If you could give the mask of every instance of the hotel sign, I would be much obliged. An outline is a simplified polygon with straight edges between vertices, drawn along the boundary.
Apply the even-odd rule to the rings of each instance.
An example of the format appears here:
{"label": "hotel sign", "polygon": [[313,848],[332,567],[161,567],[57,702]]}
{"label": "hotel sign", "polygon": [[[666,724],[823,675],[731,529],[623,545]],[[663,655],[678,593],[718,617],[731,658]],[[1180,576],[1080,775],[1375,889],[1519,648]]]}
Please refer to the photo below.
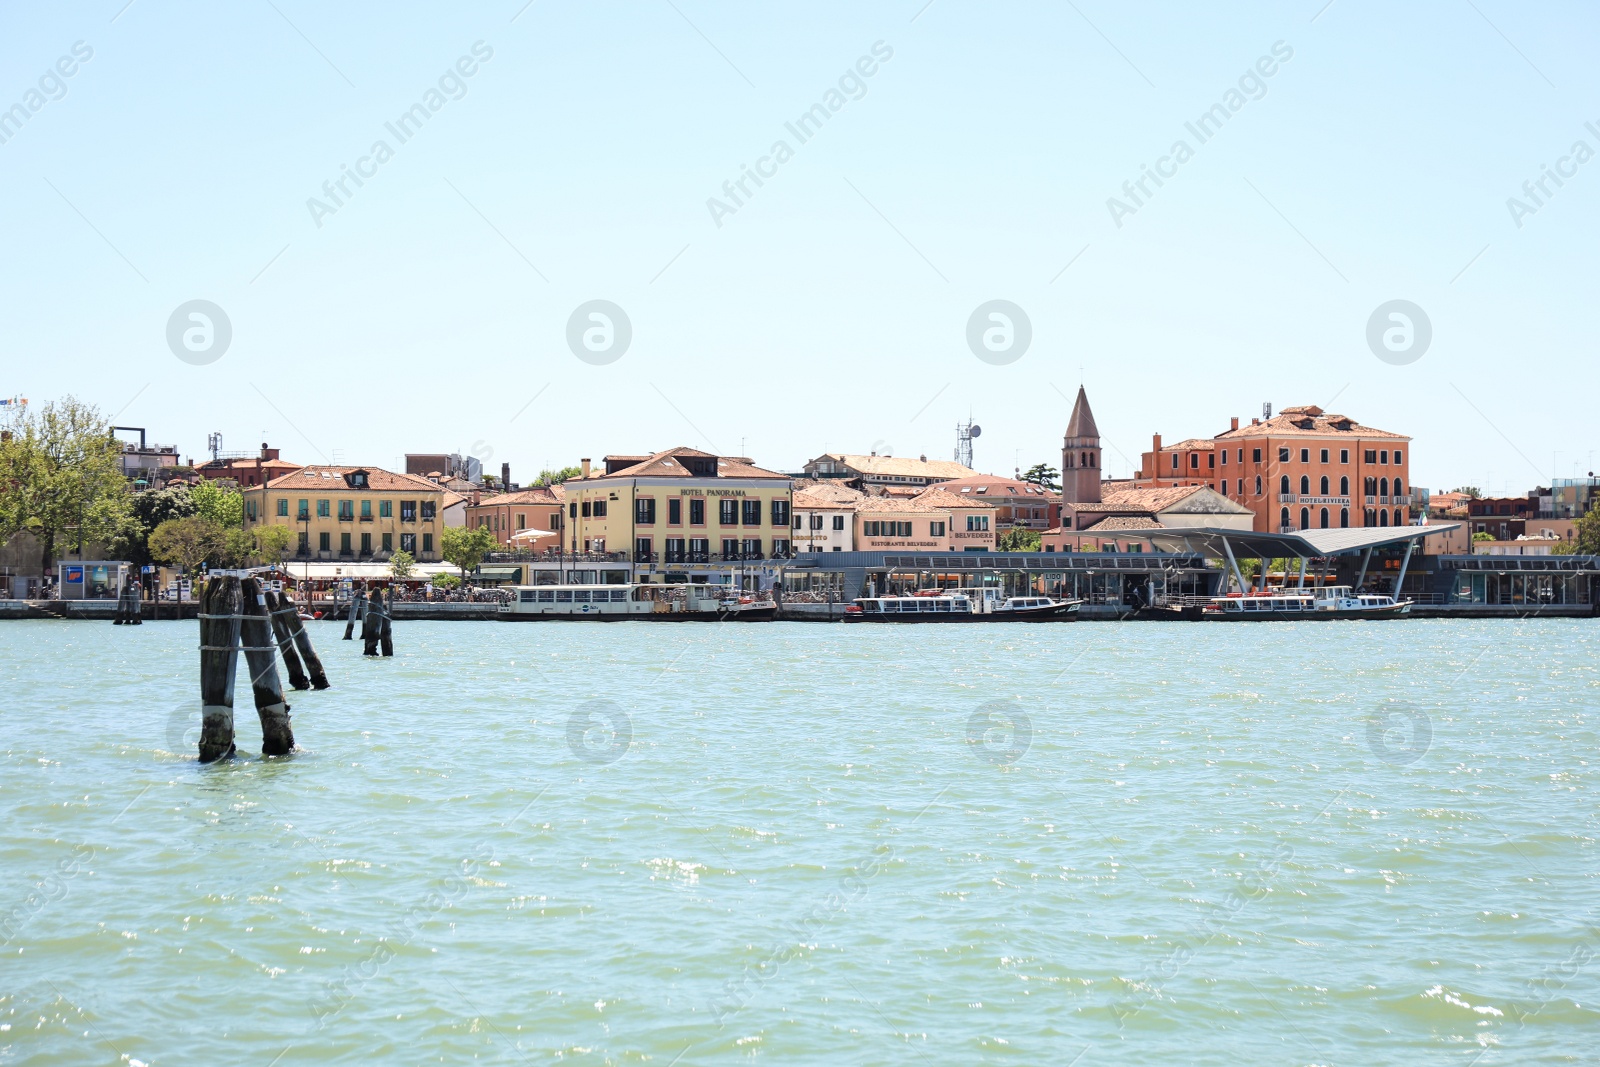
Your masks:
{"label": "hotel sign", "polygon": [[741,489],[710,489],[684,488],[680,490],[680,496],[710,496],[733,497],[742,497],[746,495],[745,490]]}
{"label": "hotel sign", "polygon": [[1320,504],[1347,505],[1351,502],[1349,497],[1329,497],[1299,496],[1298,501],[1303,504]]}

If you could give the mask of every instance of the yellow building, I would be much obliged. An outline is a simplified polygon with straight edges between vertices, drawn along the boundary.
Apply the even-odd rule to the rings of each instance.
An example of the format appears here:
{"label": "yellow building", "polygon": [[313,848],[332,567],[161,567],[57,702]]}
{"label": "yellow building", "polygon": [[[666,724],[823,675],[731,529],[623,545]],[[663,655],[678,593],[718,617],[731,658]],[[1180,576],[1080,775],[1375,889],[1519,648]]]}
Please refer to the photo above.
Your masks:
{"label": "yellow building", "polygon": [[757,467],[744,457],[722,457],[682,447],[646,456],[606,456],[604,470],[590,470],[590,460],[581,460],[582,477],[566,481],[566,551],[616,554],[637,564],[671,565],[735,563],[792,556],[790,479],[784,475]]}
{"label": "yellow building", "polygon": [[419,562],[439,562],[446,490],[427,479],[370,467],[308,466],[243,491],[246,527],[268,524],[287,526],[298,534],[289,558],[299,560],[383,560],[396,551],[407,551]]}

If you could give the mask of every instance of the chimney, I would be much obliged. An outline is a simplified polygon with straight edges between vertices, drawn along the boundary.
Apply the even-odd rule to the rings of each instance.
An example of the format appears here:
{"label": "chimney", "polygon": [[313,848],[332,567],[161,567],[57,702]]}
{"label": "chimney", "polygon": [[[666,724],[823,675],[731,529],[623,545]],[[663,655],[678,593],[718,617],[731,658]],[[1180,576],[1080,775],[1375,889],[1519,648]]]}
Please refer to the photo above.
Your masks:
{"label": "chimney", "polygon": [[1260,420],[1256,418],[1252,418],[1251,423],[1252,427],[1258,425]]}
{"label": "chimney", "polygon": [[580,458],[580,464],[581,476],[588,479],[591,469],[591,462],[590,458]]}
{"label": "chimney", "polygon": [[1230,419],[1230,430],[1237,430],[1239,427],[1239,418],[1235,416]]}
{"label": "chimney", "polygon": [[1159,456],[1162,449],[1162,438],[1161,434],[1157,433],[1152,435],[1152,452]]}
{"label": "chimney", "polygon": [[503,462],[501,469],[501,479],[502,487],[508,489],[510,484],[510,467],[509,462]]}

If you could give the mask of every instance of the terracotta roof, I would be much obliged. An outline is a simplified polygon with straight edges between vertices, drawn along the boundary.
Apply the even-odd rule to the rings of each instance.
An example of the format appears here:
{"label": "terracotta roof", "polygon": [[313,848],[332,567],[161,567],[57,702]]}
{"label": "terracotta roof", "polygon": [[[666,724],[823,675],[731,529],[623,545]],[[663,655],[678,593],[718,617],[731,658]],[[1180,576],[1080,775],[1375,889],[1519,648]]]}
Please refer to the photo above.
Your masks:
{"label": "terracotta roof", "polygon": [[1099,533],[1117,531],[1133,531],[1165,528],[1162,523],[1146,516],[1131,516],[1113,515],[1102,519],[1080,532]]}
{"label": "terracotta roof", "polygon": [[1315,405],[1287,407],[1271,418],[1216,435],[1216,440],[1237,439],[1265,436],[1346,436],[1354,438],[1378,438],[1409,441],[1407,436],[1359,424],[1343,415],[1325,413]]}
{"label": "terracotta roof", "polygon": [[1065,437],[1070,438],[1096,438],[1100,436],[1086,396],[1084,388],[1080,386],[1071,414]]}
{"label": "terracotta roof", "polygon": [[1095,511],[1136,510],[1158,512],[1183,500],[1204,488],[1198,485],[1186,486],[1154,487],[1121,487],[1105,492],[1101,503],[1079,505],[1078,510]]}
{"label": "terracotta roof", "polygon": [[964,488],[976,493],[981,487],[987,496],[1010,496],[1034,498],[1046,502],[1059,499],[1059,492],[1044,489],[1037,485],[1017,478],[1009,478],[993,475],[977,475],[970,477],[939,482],[939,488],[952,493],[961,493]]}
{"label": "terracotta roof", "polygon": [[1211,450],[1215,448],[1215,441],[1211,439],[1191,438],[1172,444],[1163,444],[1163,451],[1192,450]]}
{"label": "terracotta roof", "polygon": [[[592,472],[587,480],[628,477],[663,477],[686,478],[697,477],[680,459],[714,459],[717,463],[717,478],[762,478],[785,479],[785,475],[754,466],[746,457],[717,457],[712,454],[684,447],[680,447],[653,454],[634,464],[608,475],[603,470]],[[633,457],[611,457],[626,459]]]}
{"label": "terracotta roof", "polygon": [[843,464],[865,475],[882,476],[925,477],[948,479],[969,477],[975,475],[976,471],[953,461],[927,460],[904,457],[827,453],[823,457]]}
{"label": "terracotta roof", "polygon": [[364,471],[368,474],[368,490],[393,491],[447,492],[442,487],[418,476],[397,473],[375,467],[318,465],[310,465],[266,482],[266,488],[305,489],[325,488],[352,491],[344,477],[351,472]]}
{"label": "terracotta roof", "polygon": [[869,514],[895,512],[926,514],[940,509],[940,504],[924,501],[920,496],[913,499],[906,499],[898,497],[876,496],[866,496],[854,507],[859,514]]}
{"label": "terracotta roof", "polygon": [[540,504],[553,505],[561,501],[551,487],[533,487],[528,489],[507,493],[481,497],[478,506],[486,506],[524,504]]}
{"label": "terracotta roof", "polygon": [[867,495],[840,483],[807,480],[795,482],[791,493],[792,507],[796,509],[852,508]]}
{"label": "terracotta roof", "polygon": [[974,509],[993,509],[997,506],[975,495],[960,495],[946,491],[941,485],[927,488],[914,498],[914,502],[922,505],[945,509],[953,508]]}

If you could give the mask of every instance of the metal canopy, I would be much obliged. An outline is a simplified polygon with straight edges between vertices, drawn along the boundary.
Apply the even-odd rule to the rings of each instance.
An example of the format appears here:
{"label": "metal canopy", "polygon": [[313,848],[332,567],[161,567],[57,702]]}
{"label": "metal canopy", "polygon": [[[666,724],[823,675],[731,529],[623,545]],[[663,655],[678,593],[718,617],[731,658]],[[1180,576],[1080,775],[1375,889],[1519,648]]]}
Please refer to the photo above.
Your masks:
{"label": "metal canopy", "polygon": [[1163,551],[1200,553],[1213,558],[1224,558],[1229,555],[1262,558],[1331,556],[1357,553],[1389,545],[1410,542],[1412,548],[1428,536],[1456,529],[1460,524],[1445,523],[1424,526],[1376,527],[1333,529],[1317,529],[1288,533],[1267,533],[1224,528],[1178,528],[1140,532]]}

